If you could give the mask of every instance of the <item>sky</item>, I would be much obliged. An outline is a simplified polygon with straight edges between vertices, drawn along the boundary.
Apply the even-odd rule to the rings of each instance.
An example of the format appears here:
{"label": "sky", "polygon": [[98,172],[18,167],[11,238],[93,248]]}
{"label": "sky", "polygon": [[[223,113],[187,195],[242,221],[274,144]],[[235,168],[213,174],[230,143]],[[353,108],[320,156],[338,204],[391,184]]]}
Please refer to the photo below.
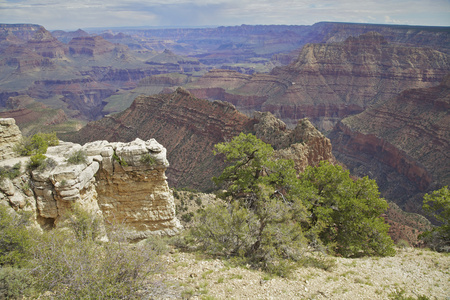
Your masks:
{"label": "sky", "polygon": [[14,24],[19,23],[27,23],[43,25],[47,30],[75,30],[79,28],[110,27],[137,27],[143,26],[176,27],[230,26],[246,24],[250,25],[263,24],[310,25],[322,21],[387,24],[421,25],[434,26],[450,26],[450,0],[266,0],[154,0],[150,1],[122,0],[0,0],[0,23]]}

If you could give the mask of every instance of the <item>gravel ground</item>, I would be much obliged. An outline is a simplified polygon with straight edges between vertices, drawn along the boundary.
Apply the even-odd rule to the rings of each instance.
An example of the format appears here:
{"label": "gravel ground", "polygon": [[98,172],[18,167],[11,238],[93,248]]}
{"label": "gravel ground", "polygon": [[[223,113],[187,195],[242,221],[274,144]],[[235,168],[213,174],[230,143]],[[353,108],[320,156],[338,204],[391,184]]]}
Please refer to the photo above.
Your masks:
{"label": "gravel ground", "polygon": [[225,261],[217,259],[204,259],[195,254],[178,252],[165,256],[169,265],[168,276],[182,285],[184,289],[183,295],[185,299],[359,299],[390,299],[403,293],[403,297],[414,297],[425,296],[431,299],[450,299],[450,256],[422,249],[405,248],[399,249],[396,257],[351,259],[341,258],[334,258],[336,263],[329,271],[312,267],[302,267],[294,271],[291,278],[270,277],[265,272],[238,267],[232,267]]}

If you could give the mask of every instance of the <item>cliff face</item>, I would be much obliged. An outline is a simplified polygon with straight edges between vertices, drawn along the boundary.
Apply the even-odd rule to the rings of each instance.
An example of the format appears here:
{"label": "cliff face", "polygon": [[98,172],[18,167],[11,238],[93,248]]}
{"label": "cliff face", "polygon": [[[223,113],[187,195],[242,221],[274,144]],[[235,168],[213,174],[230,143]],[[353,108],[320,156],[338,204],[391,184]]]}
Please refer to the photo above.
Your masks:
{"label": "cliff face", "polygon": [[65,102],[68,108],[79,113],[79,117],[90,119],[95,118],[100,114],[102,107],[102,100],[114,93],[110,85],[95,81],[91,78],[86,78],[80,79],[63,80],[43,80],[35,81],[33,86],[28,89],[27,93],[30,97],[37,98],[50,98],[56,96],[60,96],[61,101]]}
{"label": "cliff face", "polygon": [[[7,178],[0,180],[0,201],[14,208],[33,212],[36,221],[42,228],[60,226],[65,220],[65,214],[75,202],[80,204],[83,208],[96,214],[111,222],[117,222],[128,226],[132,230],[128,233],[130,238],[143,238],[153,234],[165,234],[172,235],[180,230],[181,226],[175,215],[175,206],[173,196],[166,180],[165,171],[169,164],[166,158],[166,149],[153,139],[145,141],[137,139],[129,143],[110,143],[102,140],[83,145],[61,142],[59,146],[49,147],[47,153],[47,167],[33,170],[30,176],[25,173],[13,180]],[[73,165],[67,162],[67,158],[76,151],[86,151],[87,162]],[[22,161],[22,168],[28,157],[3,159],[0,166],[12,166]],[[12,135],[4,136],[7,141],[0,144],[0,153],[7,152],[9,144],[17,139]],[[0,119],[3,132],[10,131],[12,119]]]}
{"label": "cliff face", "polygon": [[421,197],[423,193],[440,186],[450,184],[450,174],[448,149],[450,149],[450,78],[448,75],[441,84],[435,87],[420,89],[414,89],[405,91],[395,98],[373,107],[360,114],[342,120],[330,135],[336,156],[354,170],[356,174],[367,172],[376,177],[381,189],[385,190],[386,196],[392,199],[397,199],[400,205],[414,211],[418,211],[421,205]]}
{"label": "cliff face", "polygon": [[[236,110],[234,106],[228,103],[216,101],[212,102],[194,97],[184,89],[180,88],[174,93],[143,97],[138,97],[129,108],[122,113],[106,117],[98,121],[90,123],[76,134],[68,135],[66,139],[83,143],[89,141],[95,140],[101,137],[110,141],[122,140],[127,141],[137,137],[146,139],[151,135],[166,145],[169,159],[172,163],[167,172],[170,184],[177,187],[188,187],[205,190],[212,188],[211,178],[220,174],[224,166],[221,160],[213,155],[213,146],[220,142],[228,141],[241,132],[253,133],[265,141],[273,144],[278,151],[285,149],[286,153],[279,155],[296,159],[299,171],[307,165],[317,164],[321,160],[327,160],[334,161],[329,140],[317,131],[308,121],[304,120],[293,130],[287,129],[285,124],[269,113],[258,114],[253,118],[248,117]],[[287,152],[292,145],[296,145],[296,151]]]}
{"label": "cliff face", "polygon": [[11,118],[1,118],[0,121],[0,160],[11,158],[17,156],[14,152],[14,145],[21,141],[22,137],[21,131],[20,131],[19,127],[15,124],[15,120]]}
{"label": "cliff face", "polygon": [[113,51],[115,49],[115,45],[105,40],[99,36],[79,36],[74,38],[68,43],[70,55],[85,55],[90,56],[99,55]]}
{"label": "cliff face", "polygon": [[322,44],[309,44],[303,47],[297,60],[288,66],[276,68],[268,75],[243,76],[229,71],[213,71],[198,81],[187,86],[195,95],[206,95],[213,99],[230,101],[239,109],[244,111],[257,110],[270,111],[290,125],[295,124],[298,119],[308,117],[315,125],[324,130],[330,130],[335,123],[346,116],[361,112],[367,107],[394,97],[405,89],[429,87],[438,84],[450,70],[450,64],[447,54],[428,48],[409,47],[388,43],[384,37],[377,33],[370,32],[358,37],[350,37],[343,42]]}

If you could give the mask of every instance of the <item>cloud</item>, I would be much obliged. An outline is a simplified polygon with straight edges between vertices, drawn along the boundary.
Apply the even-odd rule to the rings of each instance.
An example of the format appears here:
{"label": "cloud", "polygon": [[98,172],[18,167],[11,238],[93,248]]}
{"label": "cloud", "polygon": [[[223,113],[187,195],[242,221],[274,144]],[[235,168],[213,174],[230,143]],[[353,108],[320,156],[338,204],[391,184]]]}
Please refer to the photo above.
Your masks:
{"label": "cloud", "polygon": [[72,29],[91,27],[133,26],[191,26],[261,24],[300,24],[308,25],[321,21],[388,23],[396,23],[416,25],[450,25],[450,0],[369,0],[365,1],[357,0],[206,0],[154,0],[150,1],[124,0],[71,0],[67,1],[53,0],[0,0],[0,22],[7,23],[33,23],[43,25],[49,29]]}

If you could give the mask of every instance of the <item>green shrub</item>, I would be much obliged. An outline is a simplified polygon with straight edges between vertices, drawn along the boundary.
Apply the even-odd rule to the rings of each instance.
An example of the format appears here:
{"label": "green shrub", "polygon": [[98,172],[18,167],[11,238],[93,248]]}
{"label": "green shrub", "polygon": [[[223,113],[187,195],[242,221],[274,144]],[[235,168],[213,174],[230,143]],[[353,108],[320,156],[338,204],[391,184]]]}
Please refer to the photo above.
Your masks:
{"label": "green shrub", "polygon": [[15,151],[22,156],[29,156],[39,154],[45,154],[47,150],[48,146],[55,146],[59,144],[59,141],[55,133],[48,134],[42,133],[38,133],[30,137],[23,138],[22,142],[15,146]]}
{"label": "green shrub", "polygon": [[168,242],[166,237],[154,236],[151,237],[146,239],[145,242],[148,247],[157,254],[160,255],[166,254],[169,250]]}
{"label": "green shrub", "polygon": [[29,170],[30,169],[33,170],[38,168],[43,169],[45,169],[47,165],[46,165],[45,161],[47,157],[43,154],[39,154],[41,153],[31,156],[27,166]]}
{"label": "green shrub", "polygon": [[327,162],[322,162],[316,167],[307,167],[305,171],[300,177],[300,196],[303,200],[310,216],[308,223],[303,226],[306,230],[306,234],[310,241],[318,245],[323,245],[330,250],[345,257],[350,257],[366,255],[372,255],[387,256],[395,254],[394,244],[388,233],[389,227],[381,216],[386,210],[388,206],[386,201],[379,197],[378,187],[375,181],[366,177],[355,180],[351,178],[349,172],[337,165],[332,165]]}
{"label": "green shrub", "polygon": [[190,222],[194,216],[194,213],[192,212],[187,213],[182,215],[181,216],[182,221],[186,222]]}
{"label": "green shrub", "polygon": [[114,152],[113,155],[113,159],[118,162],[121,166],[128,166],[127,162],[121,158],[115,153],[117,152]]}
{"label": "green shrub", "polygon": [[67,160],[68,163],[71,164],[77,165],[78,164],[87,164],[88,162],[86,151],[84,151],[80,149],[80,150],[75,151],[71,154]]}
{"label": "green shrub", "polygon": [[429,247],[437,251],[450,252],[450,191],[446,185],[444,187],[429,194],[425,194],[423,204],[423,208],[426,213],[436,219],[440,224],[440,226],[436,226],[430,231],[428,231],[420,235],[420,238],[424,240]]}
{"label": "green shrub", "polygon": [[36,294],[33,288],[35,281],[29,269],[25,269],[10,267],[2,267],[0,270],[0,299],[23,299],[23,297],[30,297]]}
{"label": "green shrub", "polygon": [[51,132],[53,133],[38,133],[39,136],[40,134],[42,138],[47,142],[48,146],[55,146],[59,145],[59,141],[58,137],[57,137],[55,132]]}
{"label": "green shrub", "polygon": [[[52,230],[37,237],[33,253],[34,257],[32,269],[34,278],[36,279],[35,288],[40,292],[51,291],[53,299],[150,299],[171,296],[176,299],[177,291],[163,281],[164,264],[157,254],[164,253],[162,243],[148,241],[135,244],[128,244],[123,229],[115,226],[108,235],[110,240],[106,242],[95,241],[95,234],[85,227],[96,228],[91,222],[97,217],[76,207],[74,207],[74,224],[69,224],[69,230]],[[80,223],[86,224],[80,227]]]}
{"label": "green shrub", "polygon": [[146,165],[152,166],[156,164],[156,160],[151,154],[147,153],[147,154],[142,155],[141,160],[140,158],[141,163],[145,164]]}
{"label": "green shrub", "polygon": [[158,292],[163,283],[152,277],[162,271],[158,257],[151,248],[144,244],[131,245],[127,243],[119,242],[98,243],[91,240],[75,240],[63,232],[52,231],[42,236],[39,247],[35,252],[36,262],[34,274],[38,281],[37,287],[42,291],[51,291],[55,299],[138,299],[147,297]]}
{"label": "green shrub", "polygon": [[29,222],[29,216],[26,214],[9,213],[5,205],[0,205],[0,266],[8,265],[17,266],[21,266],[25,264],[30,256],[30,250],[32,243],[30,232],[26,227]]}
{"label": "green shrub", "polygon": [[6,167],[8,166],[3,167],[0,167],[0,181],[4,179],[5,178],[13,179],[17,177],[21,174],[21,163],[19,162],[12,167]]}
{"label": "green shrub", "polygon": [[83,209],[78,203],[72,205],[71,209],[66,215],[68,227],[72,230],[75,236],[79,240],[96,240],[102,233],[102,220],[99,216],[94,213],[89,212]]}

